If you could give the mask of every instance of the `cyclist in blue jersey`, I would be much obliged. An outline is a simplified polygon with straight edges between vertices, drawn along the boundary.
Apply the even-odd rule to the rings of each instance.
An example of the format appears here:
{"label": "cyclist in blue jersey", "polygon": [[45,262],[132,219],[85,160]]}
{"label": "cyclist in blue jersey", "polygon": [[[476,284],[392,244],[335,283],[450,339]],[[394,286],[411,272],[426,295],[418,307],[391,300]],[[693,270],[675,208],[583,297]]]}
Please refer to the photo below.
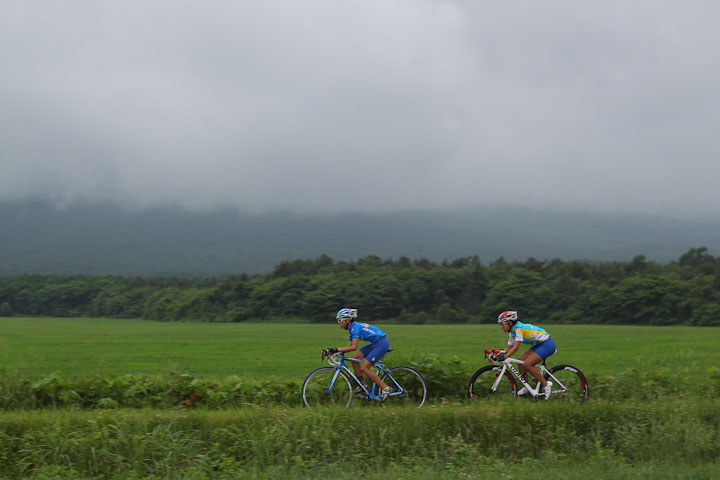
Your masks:
{"label": "cyclist in blue jersey", "polygon": [[[546,381],[535,366],[557,351],[555,343],[547,331],[534,325],[522,323],[518,321],[517,311],[505,311],[499,315],[498,322],[504,331],[509,334],[508,346],[500,352],[506,357],[511,357],[523,343],[532,345],[530,349],[521,354],[517,359],[525,361],[518,367],[526,381],[528,372],[541,383],[546,400],[550,397],[551,393],[552,382]],[[516,395],[524,395],[528,393],[524,386],[518,391]]]}
{"label": "cyclist in blue jersey", "polygon": [[[349,341],[346,347],[324,349],[324,354],[343,353],[357,351],[351,357],[357,359],[364,359],[363,363],[351,362],[357,378],[366,386],[364,375],[369,378],[378,386],[382,402],[386,399],[393,390],[381,380],[375,372],[371,371],[371,367],[380,360],[389,349],[389,343],[386,334],[377,327],[364,323],[356,322],[357,314],[357,309],[342,308],[336,315],[336,319],[340,327],[349,331]],[[358,344],[360,340],[371,342],[358,350]],[[355,394],[363,393],[361,389],[357,387]]]}

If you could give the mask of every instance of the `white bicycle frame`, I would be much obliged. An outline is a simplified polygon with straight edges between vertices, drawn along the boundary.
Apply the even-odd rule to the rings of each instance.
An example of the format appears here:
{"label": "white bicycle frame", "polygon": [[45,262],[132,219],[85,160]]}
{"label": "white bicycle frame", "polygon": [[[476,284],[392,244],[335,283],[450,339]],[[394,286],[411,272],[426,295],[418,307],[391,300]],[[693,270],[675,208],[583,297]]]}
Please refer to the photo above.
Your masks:
{"label": "white bicycle frame", "polygon": [[[491,388],[492,392],[496,391],[501,380],[504,376],[505,373],[508,369],[514,377],[524,386],[534,398],[545,394],[541,392],[541,382],[537,382],[536,388],[532,388],[528,382],[523,377],[520,373],[512,364],[524,364],[524,361],[512,358],[505,358],[503,362],[498,362],[492,359],[493,363],[502,363],[502,367],[495,380]],[[541,376],[547,373],[553,383],[552,393],[566,393],[567,389],[557,378],[552,375],[544,363],[537,366]]]}

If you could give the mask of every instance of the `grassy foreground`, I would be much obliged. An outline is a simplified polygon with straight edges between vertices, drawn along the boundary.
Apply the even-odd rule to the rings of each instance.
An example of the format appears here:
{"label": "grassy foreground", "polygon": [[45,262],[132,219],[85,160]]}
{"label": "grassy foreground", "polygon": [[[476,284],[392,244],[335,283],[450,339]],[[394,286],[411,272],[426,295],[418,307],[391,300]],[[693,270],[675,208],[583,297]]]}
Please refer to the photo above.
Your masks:
{"label": "grassy foreground", "polygon": [[[589,376],[591,399],[583,405],[523,400],[477,404],[451,397],[436,399],[421,410],[373,407],[318,411],[290,407],[299,404],[298,384],[308,371],[320,365],[318,352],[321,347],[344,344],[347,334],[334,325],[284,324],[220,324],[158,323],[135,320],[28,318],[0,318],[0,403],[14,409],[0,411],[0,478],[65,479],[312,479],[321,478],[476,479],[493,478],[584,479],[720,479],[720,328],[546,325],[560,347],[551,364],[574,363]],[[482,347],[502,345],[507,338],[496,325],[383,325],[397,351],[388,356],[388,364],[419,358],[441,364],[433,377],[458,380],[450,390],[464,390],[470,372],[484,363]],[[250,400],[241,408],[179,408],[177,398],[166,408],[148,408],[156,403],[137,400],[155,384],[179,373],[220,378],[233,374],[254,380],[248,395],[271,376],[285,381],[290,400],[282,406]],[[121,401],[105,410],[85,406],[71,394],[107,396],[113,388]],[[68,401],[44,403],[61,408],[31,409],[42,393]],[[209,392],[222,393],[215,384]],[[124,409],[128,404],[145,408]]]}
{"label": "grassy foreground", "polygon": [[715,399],[693,401],[664,400],[651,403],[627,403],[596,402],[569,409],[567,405],[539,402],[515,408],[519,404],[445,405],[418,411],[411,409],[374,409],[371,416],[361,409],[319,411],[277,408],[210,411],[121,410],[112,413],[84,411],[31,411],[0,414],[0,475],[4,478],[318,478],[319,474],[348,479],[364,474],[371,478],[402,478],[579,478],[717,478],[720,468],[720,401]]}
{"label": "grassy foreground", "polygon": [[[235,375],[248,378],[276,377],[283,380],[302,380],[309,371],[320,365],[319,352],[323,347],[347,344],[347,333],[334,324],[251,324],[165,323],[136,320],[86,318],[14,318],[0,318],[0,365],[17,376],[37,378],[58,371],[64,374],[123,374],[180,372],[198,376],[222,376]],[[720,327],[662,327],[583,325],[544,325],[556,341],[559,351],[552,358],[552,364],[569,363],[577,366],[587,375],[611,375],[634,368],[641,370],[679,365],[720,365]],[[456,356],[472,370],[484,364],[483,347],[502,347],[508,339],[496,324],[482,325],[384,325],[377,323],[387,332],[395,351],[387,356],[389,365],[424,354]]]}

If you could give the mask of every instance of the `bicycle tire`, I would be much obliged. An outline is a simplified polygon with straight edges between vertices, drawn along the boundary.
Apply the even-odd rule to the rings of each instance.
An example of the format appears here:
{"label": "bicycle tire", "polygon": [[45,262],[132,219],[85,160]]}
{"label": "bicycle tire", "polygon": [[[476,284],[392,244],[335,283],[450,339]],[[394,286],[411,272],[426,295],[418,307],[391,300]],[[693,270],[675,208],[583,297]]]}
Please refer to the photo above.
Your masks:
{"label": "bicycle tire", "polygon": [[424,404],[427,398],[427,384],[423,376],[417,370],[412,367],[402,365],[393,367],[387,370],[388,373],[383,373],[381,380],[393,389],[394,392],[403,391],[400,394],[390,395],[384,403],[394,406],[399,405],[411,406],[417,408],[421,408]]}
{"label": "bicycle tire", "polygon": [[503,377],[500,381],[496,391],[492,391],[492,387],[503,366],[495,365],[489,365],[479,369],[472,375],[468,385],[468,395],[471,400],[476,401],[488,400],[493,398],[500,399],[515,399],[517,391],[516,381],[506,368]]}
{"label": "bicycle tire", "polygon": [[352,400],[353,396],[351,380],[344,371],[339,371],[332,388],[328,391],[336,371],[334,367],[319,367],[308,374],[302,385],[301,392],[304,407],[312,408],[328,406],[337,406],[348,407]]}
{"label": "bicycle tire", "polygon": [[[564,365],[558,365],[550,369],[550,373],[554,376],[564,385],[566,389],[560,389],[558,385],[553,385],[550,399],[581,403],[586,402],[589,392],[589,386],[585,375],[578,369],[571,365],[562,364]],[[552,381],[547,373],[544,376],[546,380]]]}

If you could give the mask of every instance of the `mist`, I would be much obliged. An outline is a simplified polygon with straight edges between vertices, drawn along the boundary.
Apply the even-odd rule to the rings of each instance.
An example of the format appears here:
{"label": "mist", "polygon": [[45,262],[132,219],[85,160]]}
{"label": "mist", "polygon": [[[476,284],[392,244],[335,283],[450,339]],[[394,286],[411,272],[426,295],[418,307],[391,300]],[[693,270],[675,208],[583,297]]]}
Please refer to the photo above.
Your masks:
{"label": "mist", "polygon": [[720,5],[714,2],[635,1],[572,2],[402,1],[203,1],[135,1],[5,2],[0,23],[0,132],[0,202],[47,200],[61,207],[81,202],[113,203],[129,208],[176,206],[195,211],[231,208],[254,212],[281,210],[295,213],[380,212],[501,205],[582,212],[653,214],[720,220],[720,194],[712,179],[720,177],[718,132],[720,125],[718,16]]}

